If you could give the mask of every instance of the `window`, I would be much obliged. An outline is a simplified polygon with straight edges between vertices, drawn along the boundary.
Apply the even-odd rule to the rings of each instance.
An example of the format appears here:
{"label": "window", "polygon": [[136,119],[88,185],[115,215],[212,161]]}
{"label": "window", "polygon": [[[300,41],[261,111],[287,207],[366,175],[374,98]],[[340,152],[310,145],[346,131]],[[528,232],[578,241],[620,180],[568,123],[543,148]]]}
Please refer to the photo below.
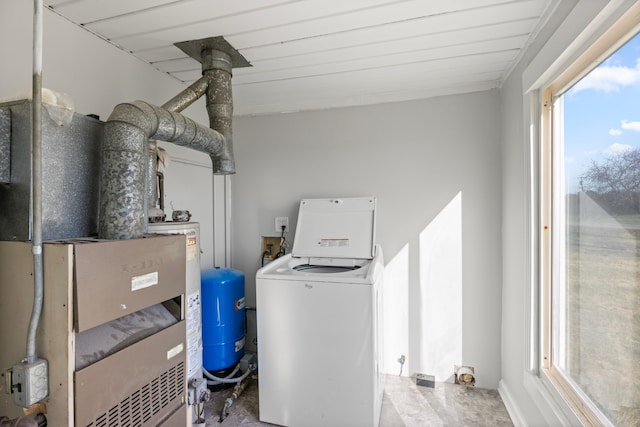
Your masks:
{"label": "window", "polygon": [[[587,425],[640,426],[640,36],[634,22],[623,19],[543,92],[542,136],[541,215],[542,340],[542,367],[545,374]],[[597,61],[599,66],[592,69],[587,68]]]}

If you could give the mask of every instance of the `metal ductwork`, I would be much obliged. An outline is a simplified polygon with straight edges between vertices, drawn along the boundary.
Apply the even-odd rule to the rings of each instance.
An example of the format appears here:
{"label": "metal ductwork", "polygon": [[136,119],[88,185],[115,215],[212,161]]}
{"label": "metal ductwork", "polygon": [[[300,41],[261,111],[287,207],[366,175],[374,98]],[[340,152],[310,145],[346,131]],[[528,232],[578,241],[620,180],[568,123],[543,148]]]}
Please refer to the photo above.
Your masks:
{"label": "metal ductwork", "polygon": [[211,128],[217,130],[223,135],[226,142],[224,146],[222,155],[212,159],[214,170],[225,171],[221,173],[235,173],[235,164],[233,155],[232,132],[232,123],[233,107],[231,83],[231,75],[232,65],[230,55],[220,50],[206,49],[203,53],[202,57],[203,73],[204,77],[207,77],[210,83],[206,93],[206,106]]}
{"label": "metal ductwork", "polygon": [[[117,105],[105,125],[105,139],[103,153],[99,238],[123,240],[142,237],[146,230],[149,179],[148,174],[148,144],[150,139],[166,141],[209,154],[212,160],[214,174],[235,174],[232,140],[232,121],[233,107],[231,85],[231,67],[250,66],[248,62],[220,36],[201,40],[179,43],[175,45],[203,64],[203,77],[161,107],[142,101],[137,101]],[[178,113],[206,93],[207,110],[210,122],[210,129]]]}

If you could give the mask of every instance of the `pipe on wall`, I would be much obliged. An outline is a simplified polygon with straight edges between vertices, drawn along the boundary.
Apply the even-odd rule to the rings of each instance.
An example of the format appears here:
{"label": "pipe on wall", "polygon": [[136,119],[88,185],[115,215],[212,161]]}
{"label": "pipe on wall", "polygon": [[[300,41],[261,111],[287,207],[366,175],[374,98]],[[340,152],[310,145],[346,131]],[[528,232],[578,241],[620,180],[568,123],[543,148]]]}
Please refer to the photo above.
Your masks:
{"label": "pipe on wall", "polygon": [[28,330],[25,362],[30,364],[37,360],[36,345],[36,336],[43,304],[44,294],[44,287],[42,241],[42,112],[42,56],[43,34],[43,0],[34,0],[33,39],[33,64],[32,111],[33,118],[32,123],[32,171],[33,193],[32,197],[33,209],[32,221],[33,225],[32,248],[34,267],[34,296],[33,307]]}

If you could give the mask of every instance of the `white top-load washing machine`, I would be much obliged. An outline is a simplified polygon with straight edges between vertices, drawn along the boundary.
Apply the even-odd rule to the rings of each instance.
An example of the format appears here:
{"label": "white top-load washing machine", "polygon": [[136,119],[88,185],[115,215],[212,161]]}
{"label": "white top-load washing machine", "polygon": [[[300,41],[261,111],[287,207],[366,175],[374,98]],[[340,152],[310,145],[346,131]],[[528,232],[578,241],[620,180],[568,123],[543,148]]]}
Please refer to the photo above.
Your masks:
{"label": "white top-load washing machine", "polygon": [[276,259],[257,272],[256,283],[259,390],[259,417],[261,421],[287,426],[378,426],[383,393],[380,324],[382,281],[384,265],[382,251],[375,243],[375,197],[307,199],[301,201],[292,253]]}

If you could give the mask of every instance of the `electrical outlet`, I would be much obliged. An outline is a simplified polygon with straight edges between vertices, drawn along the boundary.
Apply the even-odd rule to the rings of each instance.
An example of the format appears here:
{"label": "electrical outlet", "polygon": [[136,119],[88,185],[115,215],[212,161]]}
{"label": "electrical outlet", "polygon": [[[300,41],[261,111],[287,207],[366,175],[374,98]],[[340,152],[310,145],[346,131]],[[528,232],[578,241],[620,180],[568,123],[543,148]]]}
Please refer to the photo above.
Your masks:
{"label": "electrical outlet", "polygon": [[281,233],[282,231],[282,226],[286,227],[285,228],[284,231],[288,233],[289,229],[288,217],[276,217],[275,220],[275,228],[276,232]]}

